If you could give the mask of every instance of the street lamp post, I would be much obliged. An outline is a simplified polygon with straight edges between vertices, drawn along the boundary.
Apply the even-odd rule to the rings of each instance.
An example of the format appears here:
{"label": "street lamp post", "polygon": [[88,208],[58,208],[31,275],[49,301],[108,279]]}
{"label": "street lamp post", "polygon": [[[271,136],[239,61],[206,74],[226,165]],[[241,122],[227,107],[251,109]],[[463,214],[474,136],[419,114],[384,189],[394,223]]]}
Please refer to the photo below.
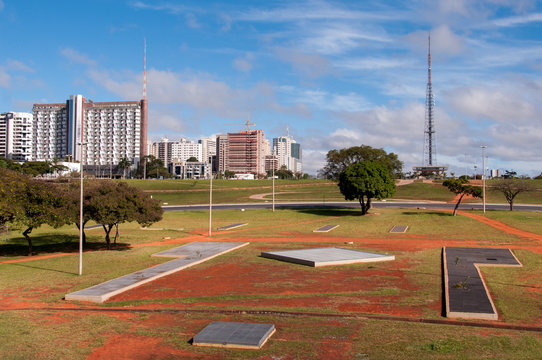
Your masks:
{"label": "street lamp post", "polygon": [[211,155],[210,162],[210,184],[209,203],[209,225],[208,234],[210,238],[212,235],[212,182],[213,178],[212,163],[212,157]]}
{"label": "street lamp post", "polygon": [[274,213],[275,209],[275,162],[273,157],[272,166],[272,210]]}
{"label": "street lamp post", "polygon": [[485,177],[486,179],[485,172],[485,150],[487,146],[483,145],[481,146],[482,150],[482,159],[483,163],[482,169],[482,173],[483,193],[483,209],[484,215],[486,212],[486,201],[485,182]]}
{"label": "street lamp post", "polygon": [[80,162],[80,228],[79,251],[79,275],[82,275],[82,265],[83,245],[83,230],[84,232],[83,225],[83,194],[84,190],[83,183],[83,146],[87,143],[81,142],[77,144],[80,145],[80,153],[81,157]]}

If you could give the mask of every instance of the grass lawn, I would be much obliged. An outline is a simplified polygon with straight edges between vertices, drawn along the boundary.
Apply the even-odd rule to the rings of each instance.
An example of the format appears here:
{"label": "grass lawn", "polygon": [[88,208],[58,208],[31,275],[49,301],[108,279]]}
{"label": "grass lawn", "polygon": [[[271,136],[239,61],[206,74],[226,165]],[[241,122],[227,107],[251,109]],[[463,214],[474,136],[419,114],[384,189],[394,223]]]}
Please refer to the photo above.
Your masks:
{"label": "grass lawn", "polygon": [[[542,333],[491,328],[399,321],[393,318],[442,320],[441,246],[483,246],[510,247],[523,264],[522,268],[483,267],[482,271],[500,316],[499,321],[487,323],[533,326],[542,323],[540,280],[542,273],[542,246],[538,239],[527,239],[503,232],[469,217],[432,210],[395,209],[373,209],[368,216],[359,216],[359,210],[335,209],[266,210],[223,210],[213,212],[213,237],[208,239],[208,211],[166,212],[163,220],[144,230],[132,223],[120,225],[119,247],[109,252],[101,249],[105,243],[102,229],[86,230],[89,251],[84,254],[83,276],[78,276],[78,231],[72,226],[55,230],[44,226],[32,232],[35,256],[72,254],[23,262],[1,263],[26,258],[26,240],[16,231],[11,232],[8,240],[0,240],[0,358],[9,359],[81,359],[118,354],[129,357],[153,358],[266,359],[451,359],[510,358],[537,359],[542,345]],[[250,245],[114,297],[104,305],[63,301],[63,295],[169,260],[150,257],[153,253],[194,241],[249,241]],[[278,331],[260,351],[193,347],[189,340],[212,320],[273,323]],[[320,247],[338,246],[396,255],[395,261],[314,268],[259,257],[261,251]],[[487,211],[487,217],[525,231],[542,234],[542,214],[537,212]],[[313,234],[313,230],[325,224],[338,224],[338,228],[326,234]],[[246,221],[247,225],[232,231],[217,231],[217,227]],[[409,225],[406,234],[389,234],[392,225]],[[277,316],[265,311],[298,312],[290,316]],[[370,318],[374,314],[390,317],[386,321]]]}

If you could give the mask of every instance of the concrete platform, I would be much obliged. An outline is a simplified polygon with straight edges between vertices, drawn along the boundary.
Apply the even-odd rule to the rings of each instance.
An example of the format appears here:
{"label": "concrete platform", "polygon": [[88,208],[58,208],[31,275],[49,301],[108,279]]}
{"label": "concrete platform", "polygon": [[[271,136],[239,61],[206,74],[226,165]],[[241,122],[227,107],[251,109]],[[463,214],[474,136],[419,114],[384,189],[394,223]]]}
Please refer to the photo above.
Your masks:
{"label": "concrete platform", "polygon": [[198,346],[206,346],[231,348],[252,349],[260,349],[273,334],[276,330],[274,324],[241,323],[237,322],[213,322],[206,327],[193,338],[193,345]]}
{"label": "concrete platform", "polygon": [[326,225],[322,227],[317,229],[313,230],[313,232],[329,232],[333,230],[338,227],[340,226],[338,225]]}
{"label": "concrete platform", "polygon": [[396,225],[392,227],[392,229],[388,232],[393,233],[405,233],[407,231],[408,227],[409,226],[403,225]]}
{"label": "concrete platform", "polygon": [[65,295],[65,300],[71,300],[86,301],[98,303],[103,303],[111,297],[141,285],[211,259],[249,244],[248,242],[194,242],[155,254],[152,256],[165,257],[173,257],[177,259],[108,281],[82,290],[71,293]]}
{"label": "concrete platform", "polygon": [[453,318],[480,319],[489,320],[498,320],[498,314],[479,269],[482,266],[502,266],[521,267],[522,265],[509,249],[474,248],[456,247],[444,247],[443,251],[446,316]]}
{"label": "concrete platform", "polygon": [[229,230],[243,226],[248,225],[248,223],[237,223],[233,224],[217,228],[217,230]]}
{"label": "concrete platform", "polygon": [[328,248],[321,248],[293,250],[266,252],[262,252],[260,256],[267,258],[315,267],[335,265],[339,265],[369,262],[390,261],[395,260],[395,256],[342,248],[334,247]]}

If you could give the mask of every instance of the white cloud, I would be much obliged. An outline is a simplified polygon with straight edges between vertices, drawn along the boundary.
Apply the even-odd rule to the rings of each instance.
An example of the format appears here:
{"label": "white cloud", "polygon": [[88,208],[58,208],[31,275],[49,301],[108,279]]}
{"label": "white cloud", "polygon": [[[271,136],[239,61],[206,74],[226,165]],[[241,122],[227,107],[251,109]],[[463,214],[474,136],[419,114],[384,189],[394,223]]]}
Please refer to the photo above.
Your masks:
{"label": "white cloud", "polygon": [[348,70],[377,70],[399,68],[411,67],[413,65],[413,61],[406,58],[402,59],[386,57],[376,58],[375,57],[357,58],[348,57],[343,60],[339,60],[334,62],[334,66],[338,68],[342,68]]}
{"label": "white cloud", "polygon": [[26,72],[30,73],[34,73],[35,71],[34,69],[20,61],[16,60],[8,59],[7,62],[7,68],[13,70]]}
{"label": "white cloud", "polygon": [[[267,83],[260,83],[250,88],[233,88],[225,82],[214,80],[208,75],[202,74],[183,74],[175,72],[150,69],[147,75],[148,82],[147,86],[149,101],[156,106],[165,106],[174,105],[183,106],[187,111],[203,115],[210,114],[224,118],[245,118],[249,114],[258,111],[272,111],[303,115],[305,110],[297,104],[289,106],[283,106],[278,103],[275,97],[275,89]],[[125,99],[137,99],[141,97],[142,81],[140,74],[130,72],[124,73],[110,73],[106,71],[91,70],[87,72],[92,80],[109,91]]]}
{"label": "white cloud", "polygon": [[494,20],[492,23],[493,24],[500,27],[511,27],[525,25],[529,24],[533,22],[542,22],[542,13],[531,13],[524,15],[520,16],[516,16]]}
{"label": "white cloud", "polygon": [[0,66],[0,87],[9,88],[10,84],[11,77],[10,76],[4,69],[4,68]]}
{"label": "white cloud", "polygon": [[183,5],[171,3],[162,3],[157,5],[153,4],[146,3],[142,1],[136,1],[129,4],[136,9],[146,10],[163,11],[167,12],[171,14],[177,14],[182,13],[186,11],[190,11],[191,9]]}
{"label": "white cloud", "polygon": [[416,31],[403,37],[405,41],[409,44],[418,52],[427,51],[428,47],[428,38],[429,32],[431,37],[431,51],[432,55],[455,55],[463,53],[466,50],[465,39],[452,31],[448,25],[441,25],[429,31]]}
{"label": "white cloud", "polygon": [[534,104],[526,99],[514,90],[508,89],[504,86],[499,88],[469,87],[459,88],[449,94],[449,102],[456,110],[467,116],[480,120],[484,119],[504,123],[518,123],[529,122],[536,119],[538,112]]}
{"label": "white cloud", "polygon": [[253,67],[252,63],[254,56],[251,53],[247,54],[243,57],[236,58],[233,62],[233,67],[239,71],[247,73],[251,71]]}
{"label": "white cloud", "polygon": [[277,55],[281,60],[291,64],[295,70],[311,78],[316,78],[329,72],[329,61],[325,58],[317,54],[310,54],[301,52],[297,50],[281,47],[276,47],[275,51]]}
{"label": "white cloud", "polygon": [[62,56],[63,56],[72,62],[88,66],[95,66],[96,64],[97,63],[86,55],[79,52],[73,49],[69,48],[65,48],[60,51],[60,52]]}
{"label": "white cloud", "polygon": [[381,42],[389,42],[392,40],[382,31],[378,31],[373,29],[369,31],[359,28],[359,26],[352,26],[345,24],[333,24],[335,25],[320,26],[310,29],[306,35],[301,41],[302,47],[325,55],[332,55],[341,54],[360,47],[362,41]]}
{"label": "white cloud", "polygon": [[187,13],[185,16],[186,23],[188,27],[195,29],[201,28],[201,24],[198,23],[196,16],[192,13]]}

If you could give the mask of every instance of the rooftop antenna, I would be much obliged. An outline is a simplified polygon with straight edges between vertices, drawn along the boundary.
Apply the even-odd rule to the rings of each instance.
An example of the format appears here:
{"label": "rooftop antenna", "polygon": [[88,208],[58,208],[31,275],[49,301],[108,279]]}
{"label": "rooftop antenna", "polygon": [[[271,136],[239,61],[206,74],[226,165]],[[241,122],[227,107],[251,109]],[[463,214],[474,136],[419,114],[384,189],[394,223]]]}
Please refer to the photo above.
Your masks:
{"label": "rooftop antenna", "polygon": [[287,124],[286,126],[287,136],[289,139],[289,125]]}
{"label": "rooftop antenna", "polygon": [[143,84],[143,99],[146,100],[147,96],[146,87],[147,83],[146,68],[146,38],[144,38],[144,72],[143,77],[144,75]]}

